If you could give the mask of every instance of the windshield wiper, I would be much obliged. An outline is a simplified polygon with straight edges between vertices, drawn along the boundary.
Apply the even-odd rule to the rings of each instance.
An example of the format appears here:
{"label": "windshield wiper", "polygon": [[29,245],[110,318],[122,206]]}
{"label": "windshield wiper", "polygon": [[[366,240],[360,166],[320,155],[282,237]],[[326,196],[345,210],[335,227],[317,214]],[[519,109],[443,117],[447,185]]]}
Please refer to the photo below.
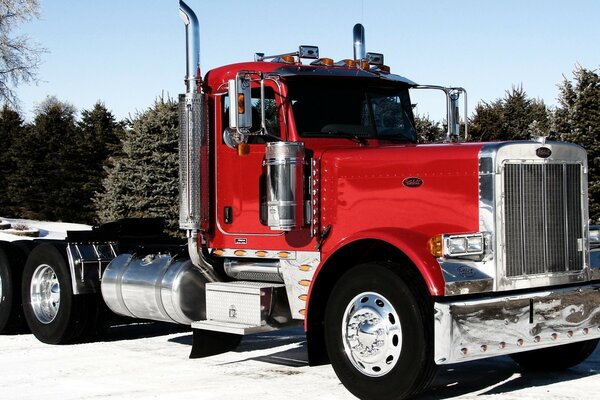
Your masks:
{"label": "windshield wiper", "polygon": [[356,134],[352,134],[347,132],[337,131],[334,130],[332,131],[321,132],[321,133],[334,136],[339,137],[350,139],[362,145],[366,145],[369,143],[368,142],[367,138],[360,136]]}

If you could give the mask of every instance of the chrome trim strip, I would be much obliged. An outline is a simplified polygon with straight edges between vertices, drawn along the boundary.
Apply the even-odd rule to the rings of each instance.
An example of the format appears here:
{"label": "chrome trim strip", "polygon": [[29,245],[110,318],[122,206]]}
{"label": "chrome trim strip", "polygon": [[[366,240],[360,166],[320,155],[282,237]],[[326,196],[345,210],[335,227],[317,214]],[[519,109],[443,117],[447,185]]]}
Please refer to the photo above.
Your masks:
{"label": "chrome trim strip", "polygon": [[306,302],[308,298],[308,293],[313,280],[314,275],[321,261],[319,252],[302,252],[298,251],[295,259],[282,259],[280,263],[280,271],[283,276],[291,312],[292,319],[304,319],[306,312]]}

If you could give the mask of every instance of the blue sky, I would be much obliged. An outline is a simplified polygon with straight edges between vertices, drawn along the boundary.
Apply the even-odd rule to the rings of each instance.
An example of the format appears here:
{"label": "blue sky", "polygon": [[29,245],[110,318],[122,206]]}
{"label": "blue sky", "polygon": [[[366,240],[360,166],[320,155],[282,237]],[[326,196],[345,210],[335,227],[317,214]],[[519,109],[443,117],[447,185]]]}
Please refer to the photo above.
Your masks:
{"label": "blue sky", "polygon": [[[352,58],[352,27],[357,21],[365,25],[367,51],[384,53],[386,62],[394,73],[405,76],[421,84],[463,86],[469,93],[469,114],[478,102],[499,99],[514,85],[521,85],[530,97],[539,98],[551,106],[557,105],[558,85],[565,76],[571,80],[576,63],[591,69],[600,68],[600,1],[590,0],[553,1],[513,0],[496,1],[370,0],[324,1],[225,0],[215,1],[188,0],[188,4],[196,11],[201,25],[201,65],[203,74],[211,68],[234,62],[251,60],[255,51],[270,54],[295,51],[300,44],[319,45],[321,56],[335,59]],[[48,50],[39,71],[40,82],[36,85],[22,85],[18,89],[22,110],[29,120],[35,104],[50,95],[72,103],[79,109],[89,109],[99,99],[120,119],[144,110],[161,94],[176,97],[183,89],[183,76],[185,72],[184,25],[178,17],[178,0],[40,0],[41,19],[24,25],[21,30]],[[438,120],[443,117],[444,100],[440,94],[412,98],[418,105],[417,111]]]}

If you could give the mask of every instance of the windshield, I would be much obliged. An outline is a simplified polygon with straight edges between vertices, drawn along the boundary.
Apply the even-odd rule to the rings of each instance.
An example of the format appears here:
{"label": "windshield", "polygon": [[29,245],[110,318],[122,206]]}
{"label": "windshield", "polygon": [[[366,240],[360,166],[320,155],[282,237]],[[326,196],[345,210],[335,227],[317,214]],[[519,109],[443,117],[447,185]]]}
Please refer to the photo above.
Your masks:
{"label": "windshield", "polygon": [[304,137],[345,137],[390,139],[416,143],[417,138],[411,106],[407,87],[395,87],[376,85],[371,81],[353,79],[346,80],[338,79],[300,79],[288,81],[288,90],[298,133]]}

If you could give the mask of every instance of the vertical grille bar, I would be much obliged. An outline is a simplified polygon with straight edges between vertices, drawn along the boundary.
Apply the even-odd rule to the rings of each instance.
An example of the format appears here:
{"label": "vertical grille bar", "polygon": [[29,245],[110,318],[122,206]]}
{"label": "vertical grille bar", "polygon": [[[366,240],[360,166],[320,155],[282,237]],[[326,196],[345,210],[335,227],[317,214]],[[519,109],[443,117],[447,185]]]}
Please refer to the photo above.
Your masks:
{"label": "vertical grille bar", "polygon": [[581,166],[577,164],[507,163],[504,168],[504,209],[506,256],[506,275],[511,277],[583,270],[583,254],[578,248],[578,239],[582,237]]}

